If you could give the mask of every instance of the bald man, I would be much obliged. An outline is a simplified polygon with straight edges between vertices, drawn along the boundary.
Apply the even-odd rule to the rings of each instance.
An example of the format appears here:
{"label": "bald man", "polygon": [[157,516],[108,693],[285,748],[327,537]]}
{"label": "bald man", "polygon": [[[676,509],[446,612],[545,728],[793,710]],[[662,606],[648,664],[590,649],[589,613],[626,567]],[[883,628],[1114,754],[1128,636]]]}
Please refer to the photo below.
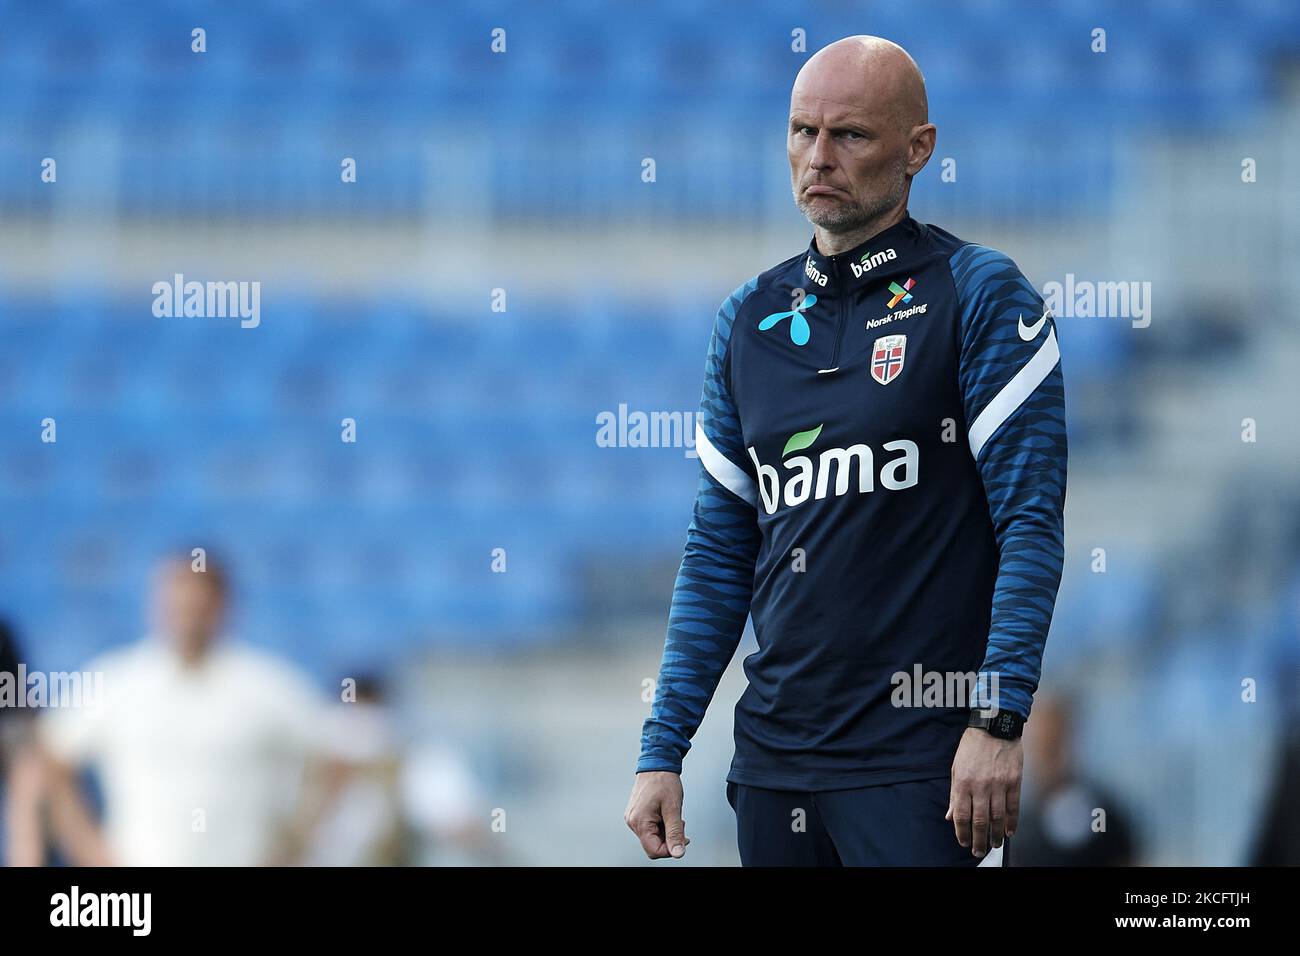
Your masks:
{"label": "bald man", "polygon": [[1061,571],[1066,463],[1063,383],[1054,323],[1040,296],[1008,257],[908,216],[909,186],[933,154],[936,139],[921,73],[905,50],[880,38],[856,36],[833,43],[806,61],[793,85],[787,134],[794,200],[814,227],[807,249],[742,284],[721,305],[713,325],[696,433],[702,476],[674,593],[656,696],[643,730],[636,780],[625,818],[650,858],[681,857],[688,842],[682,818],[681,760],[751,615],[758,647],[743,663],[749,683],[735,710],[735,755],[726,781],[744,865],[975,865],[1017,828],[1022,760],[1020,733],[1031,707]]}

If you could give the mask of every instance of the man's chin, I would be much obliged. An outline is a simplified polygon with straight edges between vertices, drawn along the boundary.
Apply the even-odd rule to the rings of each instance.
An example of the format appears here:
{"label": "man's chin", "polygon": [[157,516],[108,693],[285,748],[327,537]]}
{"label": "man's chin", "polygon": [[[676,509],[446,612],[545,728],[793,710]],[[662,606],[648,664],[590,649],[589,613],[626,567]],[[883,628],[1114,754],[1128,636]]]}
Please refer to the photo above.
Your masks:
{"label": "man's chin", "polygon": [[865,223],[861,210],[839,201],[822,202],[803,200],[796,205],[811,224],[831,232],[844,232],[858,228]]}

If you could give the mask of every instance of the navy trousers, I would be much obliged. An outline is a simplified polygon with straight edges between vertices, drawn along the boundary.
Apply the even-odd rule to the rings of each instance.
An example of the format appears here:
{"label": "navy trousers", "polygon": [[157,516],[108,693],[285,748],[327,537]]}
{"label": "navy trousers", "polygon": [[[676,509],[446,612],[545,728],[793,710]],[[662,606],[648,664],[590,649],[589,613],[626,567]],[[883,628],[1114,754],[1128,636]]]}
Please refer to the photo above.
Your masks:
{"label": "navy trousers", "polygon": [[810,792],[774,790],[727,782],[727,798],[737,816],[738,842],[742,866],[977,866],[981,861],[957,842],[952,822],[943,819],[948,805],[950,780],[946,777],[844,790]]}

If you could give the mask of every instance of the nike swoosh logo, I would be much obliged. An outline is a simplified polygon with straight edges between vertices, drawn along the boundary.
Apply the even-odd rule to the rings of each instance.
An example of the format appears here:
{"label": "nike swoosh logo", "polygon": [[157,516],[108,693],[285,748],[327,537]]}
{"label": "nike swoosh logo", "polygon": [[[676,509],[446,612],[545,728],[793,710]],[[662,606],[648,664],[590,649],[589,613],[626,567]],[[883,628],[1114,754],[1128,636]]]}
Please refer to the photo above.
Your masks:
{"label": "nike swoosh logo", "polygon": [[1035,338],[1045,323],[1049,313],[1045,307],[1043,314],[1038,321],[1031,326],[1027,326],[1024,322],[1022,313],[1018,319],[1018,329],[1020,337],[1026,342],[1031,341]]}

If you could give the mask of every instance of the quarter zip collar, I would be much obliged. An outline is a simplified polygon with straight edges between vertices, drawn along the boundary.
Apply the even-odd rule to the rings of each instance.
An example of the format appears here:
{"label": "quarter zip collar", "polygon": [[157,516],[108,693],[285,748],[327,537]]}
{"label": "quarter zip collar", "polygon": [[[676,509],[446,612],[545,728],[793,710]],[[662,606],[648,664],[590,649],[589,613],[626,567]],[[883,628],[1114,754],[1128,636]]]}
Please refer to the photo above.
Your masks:
{"label": "quarter zip collar", "polygon": [[809,244],[804,265],[804,273],[817,286],[823,288],[828,284],[840,288],[861,280],[879,269],[879,274],[885,274],[885,267],[905,258],[911,251],[919,233],[920,225],[908,214],[903,219],[864,241],[851,249],[833,256],[826,256],[818,250],[815,234]]}

